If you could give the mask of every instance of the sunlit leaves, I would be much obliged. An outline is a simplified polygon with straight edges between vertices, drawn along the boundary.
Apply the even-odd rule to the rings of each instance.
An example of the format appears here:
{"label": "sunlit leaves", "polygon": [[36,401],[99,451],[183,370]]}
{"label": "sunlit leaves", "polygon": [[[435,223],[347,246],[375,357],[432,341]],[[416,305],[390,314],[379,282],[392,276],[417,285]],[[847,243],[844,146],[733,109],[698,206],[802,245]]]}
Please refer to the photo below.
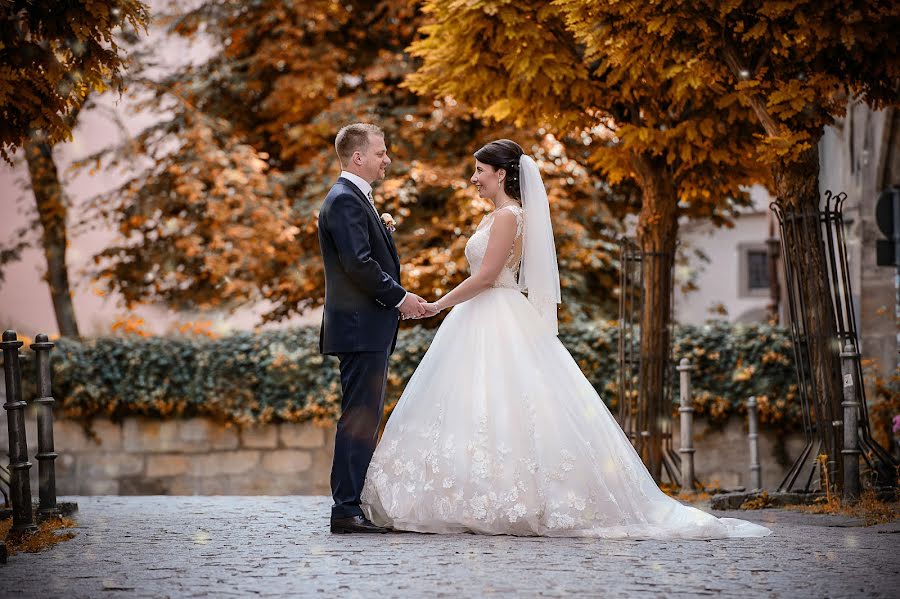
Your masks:
{"label": "sunlit leaves", "polygon": [[723,98],[729,92],[711,76],[710,65],[693,49],[672,48],[647,42],[649,32],[664,38],[674,36],[681,25],[658,3],[630,2],[600,3],[584,0],[506,2],[502,0],[463,3],[434,0],[424,3],[431,21],[410,49],[425,62],[408,80],[410,87],[424,93],[447,95],[480,109],[484,117],[516,123],[547,124],[562,133],[588,131],[600,125],[615,132],[615,139],[591,145],[590,164],[611,183],[631,181],[643,186],[647,178],[635,161],[656,164],[655,177],[671,178],[676,195],[664,201],[675,202],[689,214],[725,216],[732,202],[744,199],[739,187],[764,177],[754,160],[756,127],[749,109],[733,97]]}
{"label": "sunlit leaves", "polygon": [[687,64],[695,56],[703,58],[702,71],[708,84],[737,92],[742,103],[750,106],[766,130],[756,147],[761,163],[789,165],[803,159],[806,149],[818,142],[824,127],[844,114],[850,95],[877,107],[897,103],[900,96],[900,44],[896,32],[900,27],[900,5],[889,0],[827,1],[786,2],[771,0],[694,0],[650,5],[646,10],[664,13],[668,22],[677,23],[675,29],[648,28],[643,42],[627,47],[630,52],[642,52],[641,47],[650,47],[673,58],[678,64]]}

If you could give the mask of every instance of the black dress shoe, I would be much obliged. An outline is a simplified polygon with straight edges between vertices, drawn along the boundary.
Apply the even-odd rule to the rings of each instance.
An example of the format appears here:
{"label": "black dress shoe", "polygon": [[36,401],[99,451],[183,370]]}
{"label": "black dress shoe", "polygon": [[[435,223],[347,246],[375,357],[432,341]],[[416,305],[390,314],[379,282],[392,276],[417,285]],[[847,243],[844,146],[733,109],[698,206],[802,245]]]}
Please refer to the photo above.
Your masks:
{"label": "black dress shoe", "polygon": [[332,518],[330,528],[331,533],[339,534],[356,533],[385,533],[390,532],[389,529],[377,526],[361,515],[344,518]]}

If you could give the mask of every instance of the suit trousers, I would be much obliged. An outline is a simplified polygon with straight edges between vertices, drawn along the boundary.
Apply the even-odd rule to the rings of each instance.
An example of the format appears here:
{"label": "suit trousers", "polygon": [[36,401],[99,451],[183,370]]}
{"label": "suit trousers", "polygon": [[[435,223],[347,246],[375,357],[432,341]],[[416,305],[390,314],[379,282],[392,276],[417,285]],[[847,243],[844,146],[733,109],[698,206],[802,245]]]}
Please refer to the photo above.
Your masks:
{"label": "suit trousers", "polygon": [[331,475],[331,486],[333,499],[332,518],[343,518],[361,515],[360,499],[368,468],[375,449],[380,424],[383,414],[389,352],[385,351],[338,353],[342,390],[341,415],[337,425],[333,463]]}

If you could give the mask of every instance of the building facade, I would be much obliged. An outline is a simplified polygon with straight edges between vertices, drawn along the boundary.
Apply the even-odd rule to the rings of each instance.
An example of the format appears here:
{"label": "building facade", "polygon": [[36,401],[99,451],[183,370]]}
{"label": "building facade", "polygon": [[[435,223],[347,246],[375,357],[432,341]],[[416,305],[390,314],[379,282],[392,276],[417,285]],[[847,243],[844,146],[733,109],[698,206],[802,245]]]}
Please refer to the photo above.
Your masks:
{"label": "building facade", "polygon": [[[826,129],[819,145],[820,161],[820,192],[847,193],[843,207],[847,255],[855,316],[862,354],[885,378],[897,369],[898,360],[900,309],[896,268],[876,265],[876,240],[884,238],[875,223],[875,206],[880,193],[892,185],[900,185],[900,113],[891,109],[874,111],[864,104],[852,102],[845,117]],[[781,322],[785,322],[787,312],[782,273],[779,267],[774,282],[779,286],[773,290],[768,266],[770,258],[766,242],[779,232],[768,205],[774,200],[763,187],[756,186],[750,190],[753,204],[736,218],[734,228],[715,228],[706,223],[687,222],[681,227],[682,263],[676,267],[676,281],[682,284],[692,281],[690,292],[676,289],[675,316],[680,323],[699,324],[711,318],[722,318],[735,322],[767,321],[774,299]]]}

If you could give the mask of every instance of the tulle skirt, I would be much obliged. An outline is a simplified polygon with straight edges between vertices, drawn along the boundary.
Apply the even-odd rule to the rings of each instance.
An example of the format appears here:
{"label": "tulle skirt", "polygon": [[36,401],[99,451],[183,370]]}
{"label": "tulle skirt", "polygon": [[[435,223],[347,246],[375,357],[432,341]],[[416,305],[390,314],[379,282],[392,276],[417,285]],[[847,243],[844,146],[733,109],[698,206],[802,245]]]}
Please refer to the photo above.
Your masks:
{"label": "tulle skirt", "polygon": [[493,288],[451,309],[392,413],[369,468],[362,498],[362,510],[374,523],[402,530],[435,533],[464,533],[657,539],[705,539],[767,536],[769,528],[738,519],[718,518],[669,497],[659,489],[621,428],[561,342],[546,328],[525,296],[513,289]]}

